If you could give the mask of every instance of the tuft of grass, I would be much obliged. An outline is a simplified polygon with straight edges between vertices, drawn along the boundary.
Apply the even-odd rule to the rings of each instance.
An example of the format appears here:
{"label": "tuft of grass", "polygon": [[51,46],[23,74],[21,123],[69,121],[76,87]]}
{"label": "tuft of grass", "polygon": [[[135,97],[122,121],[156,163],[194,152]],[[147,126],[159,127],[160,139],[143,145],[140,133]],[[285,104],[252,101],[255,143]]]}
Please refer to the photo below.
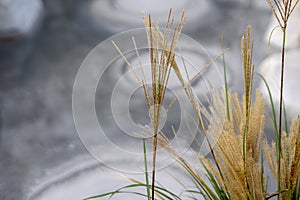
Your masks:
{"label": "tuft of grass", "polygon": [[[143,88],[145,96],[147,102],[152,124],[151,131],[153,133],[152,142],[153,146],[152,167],[152,173],[151,196],[147,189],[147,196],[154,200],[155,196],[155,186],[156,164],[157,142],[157,138],[160,133],[158,129],[160,121],[161,110],[164,100],[169,79],[175,55],[174,52],[177,41],[183,26],[185,19],[185,15],[183,11],[181,18],[179,22],[173,32],[172,30],[174,23],[174,17],[171,17],[172,9],[170,9],[166,26],[166,32],[164,33],[160,32],[159,40],[156,39],[157,35],[155,35],[159,29],[158,25],[152,21],[150,15],[143,17],[144,22],[147,35],[148,42],[149,48],[149,54],[151,66],[151,79],[152,86],[150,92],[148,86],[146,83],[147,81],[144,74],[142,64],[140,60],[139,54],[134,38],[132,39],[142,72],[142,77],[139,77],[125,56],[113,41],[113,44],[121,55],[133,73],[140,84]],[[145,165],[146,175],[145,173],[147,185],[149,185],[148,181],[148,176],[146,167]],[[169,44],[170,40],[172,42]]]}
{"label": "tuft of grass", "polygon": [[[281,199],[295,199],[299,195],[297,191],[298,191],[298,187],[300,167],[300,153],[299,155],[300,149],[300,121],[299,117],[296,121],[295,119],[290,126],[289,135],[284,134],[281,140],[282,142],[282,156],[281,163],[282,167],[280,169],[281,178],[280,183],[280,188],[283,188],[284,192],[279,192],[277,196]],[[277,148],[274,142],[270,145],[265,141],[265,152],[266,158],[270,167],[271,171],[274,175],[276,177],[279,164],[276,159],[276,154]]]}
{"label": "tuft of grass", "polygon": [[[152,170],[152,200],[154,200],[155,173],[156,171],[156,160],[157,144],[158,130],[161,108],[163,104],[167,86],[171,72],[172,64],[174,61],[174,50],[185,20],[185,16],[184,12],[183,12],[180,20],[173,33],[170,32],[174,21],[174,19],[171,15],[172,9],[170,9],[166,26],[166,32],[161,34],[161,40],[156,40],[153,32],[157,31],[158,27],[151,20],[150,14],[148,17],[144,15],[144,22],[146,29],[147,36],[150,53],[151,71],[152,83],[152,101],[148,102],[154,108],[151,116],[151,120],[153,125],[153,147]],[[161,52],[159,50],[160,45],[162,45]],[[169,45],[169,41],[172,43]],[[146,92],[144,96],[147,96]]]}
{"label": "tuft of grass", "polygon": [[[152,86],[151,90],[146,83],[141,61],[140,61],[142,77],[139,76],[118,47],[113,43],[143,88],[149,111],[153,109],[151,113],[151,119],[153,127],[145,127],[145,133],[140,134],[152,135],[151,140],[153,146],[152,167],[152,181],[150,185],[147,160],[146,139],[143,139],[143,144],[145,179],[145,184],[135,179],[127,178],[133,183],[111,192],[88,198],[92,199],[104,197],[111,197],[117,194],[128,193],[145,197],[149,200],[160,199],[175,199],[182,200],[181,196],[174,193],[161,186],[157,186],[155,177],[156,167],[156,154],[157,146],[162,147],[178,164],[186,173],[194,185],[193,189],[186,189],[184,193],[188,193],[187,198],[196,199],[193,195],[202,195],[205,199],[216,200],[238,200],[243,199],[254,200],[269,199],[276,196],[280,199],[295,200],[300,198],[300,118],[294,120],[288,128],[283,100],[280,104],[280,112],[278,125],[272,95],[267,82],[263,76],[259,75],[265,84],[268,92],[272,110],[272,116],[276,136],[275,141],[270,146],[264,138],[264,129],[265,117],[264,113],[265,101],[258,90],[252,98],[253,88],[254,65],[252,61],[253,47],[253,41],[251,37],[251,26],[247,28],[241,40],[242,64],[244,72],[244,94],[242,99],[238,98],[238,94],[230,91],[227,84],[225,59],[223,51],[217,59],[222,56],[224,70],[225,90],[212,92],[212,97],[209,106],[205,107],[192,87],[192,82],[198,78],[203,71],[190,78],[187,73],[187,82],[183,77],[183,73],[179,67],[180,63],[176,63],[174,50],[178,41],[185,20],[184,11],[177,26],[174,28],[174,17],[171,17],[170,9],[166,32],[162,32],[157,23],[152,22],[150,16],[143,15],[148,40],[151,69]],[[162,131],[158,130],[160,115],[160,108],[163,104],[169,78],[171,71],[175,72],[183,90],[196,114],[195,122],[199,123],[198,131],[204,136],[206,144],[211,152],[211,158],[200,157],[195,151],[195,159],[198,163],[197,167],[193,167],[183,156],[178,154]],[[283,31],[286,27],[288,19],[298,1],[293,4],[292,0],[279,1],[275,0],[273,5],[271,0],[267,0]],[[269,194],[267,190],[268,181],[265,174],[264,161],[268,161],[268,166],[276,178],[278,183],[277,191]],[[286,134],[281,134],[281,109],[284,109]],[[282,58],[282,76],[281,93],[283,90],[283,83],[285,34],[284,32]],[[141,187],[146,188],[146,194],[129,190]],[[136,52],[139,61],[139,53],[134,38],[132,38]],[[186,74],[187,70],[181,51],[182,63]],[[276,12],[274,4],[278,10]],[[174,103],[175,99],[170,106]]]}

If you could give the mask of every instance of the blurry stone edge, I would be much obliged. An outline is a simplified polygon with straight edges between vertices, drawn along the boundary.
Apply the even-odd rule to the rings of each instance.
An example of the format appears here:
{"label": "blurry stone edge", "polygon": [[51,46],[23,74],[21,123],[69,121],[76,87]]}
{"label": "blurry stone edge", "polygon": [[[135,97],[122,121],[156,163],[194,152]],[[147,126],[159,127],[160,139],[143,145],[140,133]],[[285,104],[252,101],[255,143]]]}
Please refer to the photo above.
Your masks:
{"label": "blurry stone edge", "polygon": [[217,3],[224,6],[228,6],[237,5],[245,7],[252,7],[257,8],[263,10],[269,10],[269,7],[266,1],[264,0],[250,0],[252,1],[246,0],[213,0]]}
{"label": "blurry stone edge", "polygon": [[[137,6],[132,6],[130,11],[128,8],[124,8],[123,4],[119,3],[124,0],[103,0],[101,1],[91,1],[91,3],[85,7],[81,11],[89,21],[96,29],[103,30],[107,31],[111,33],[117,33],[128,30],[130,28],[144,27],[143,21],[141,19],[142,11],[145,11],[145,13],[151,13],[151,17],[155,20],[159,20],[161,25],[163,26],[166,24],[167,18],[166,17],[170,7],[174,8],[173,9],[173,15],[179,18],[181,14],[182,9],[184,8],[185,13],[187,20],[184,27],[184,31],[187,33],[192,33],[196,31],[201,27],[207,26],[211,24],[219,18],[218,12],[215,12],[214,9],[218,9],[214,6],[212,1],[200,0],[196,1],[192,0],[185,0],[184,3],[179,3],[184,5],[184,7],[176,7],[176,3],[181,1],[166,1],[152,0],[142,1],[146,4],[152,5],[141,10],[137,7],[142,7],[141,5]],[[159,12],[154,12],[154,6],[158,5],[158,3],[161,7]],[[141,1],[136,0],[134,1],[128,1],[132,4],[136,4]],[[165,8],[165,10],[161,12],[161,8]],[[198,20],[204,18],[206,20]],[[171,2],[175,3],[172,6]]]}
{"label": "blurry stone edge", "polygon": [[34,33],[41,21],[43,14],[44,8],[43,4],[41,0],[0,0],[0,41],[7,40],[14,40],[21,39],[29,37]]}

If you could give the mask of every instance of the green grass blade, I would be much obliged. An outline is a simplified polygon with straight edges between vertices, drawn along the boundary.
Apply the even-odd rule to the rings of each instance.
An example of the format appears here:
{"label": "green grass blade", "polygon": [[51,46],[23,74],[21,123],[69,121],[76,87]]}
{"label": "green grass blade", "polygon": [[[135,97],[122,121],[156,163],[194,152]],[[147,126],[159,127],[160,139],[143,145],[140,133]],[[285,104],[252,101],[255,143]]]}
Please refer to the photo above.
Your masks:
{"label": "green grass blade", "polygon": [[226,193],[220,186],[218,182],[215,177],[203,162],[201,160],[201,163],[205,170],[208,176],[209,180],[213,187],[220,200],[227,200],[229,199]]}
{"label": "green grass blade", "polygon": [[118,194],[126,193],[129,194],[133,194],[146,197],[146,195],[138,192],[128,191],[123,191],[123,189],[134,187],[136,186],[130,185],[123,187],[111,192],[109,192],[102,194],[90,197],[83,199],[84,200],[98,199],[104,197],[109,196],[109,198],[110,198],[115,195]]}
{"label": "green grass blade", "polygon": [[93,196],[83,199],[84,200],[88,200],[92,199],[101,198],[106,196],[110,196],[116,192],[114,191],[112,192],[110,192],[99,195]]}
{"label": "green grass blade", "polygon": [[[147,185],[142,183],[139,183],[135,184],[131,184],[120,188],[114,191],[105,193],[103,194],[98,195],[86,198],[83,200],[88,200],[93,199],[100,198],[104,197],[109,196],[110,198],[116,194],[125,193],[134,194],[146,197],[149,197],[146,195],[141,193],[130,191],[125,191],[123,190],[132,188],[141,187],[147,187]],[[162,187],[156,186],[155,187],[155,192],[166,198],[170,200],[175,200],[173,199],[181,200],[181,198],[177,195]]]}
{"label": "green grass blade", "polygon": [[159,194],[169,200],[173,200],[173,198],[158,190],[155,190],[156,193]]}
{"label": "green grass blade", "polygon": [[204,197],[205,197],[205,195],[202,191],[190,189],[185,189],[183,193],[187,193],[189,194],[185,195],[191,199],[196,200],[198,199],[194,197],[194,193],[196,195],[200,195]]}
{"label": "green grass blade", "polygon": [[[280,134],[277,127],[277,121],[276,117],[275,108],[273,101],[272,94],[270,90],[269,86],[266,80],[262,75],[258,73],[258,75],[264,82],[266,86],[268,92],[271,105],[272,109],[273,118],[273,122],[275,130],[275,134],[276,140],[275,138],[276,146],[277,158],[279,167],[278,168],[280,167],[280,158],[282,155],[280,144],[281,144],[281,139]],[[280,173],[278,169],[277,178],[278,190],[278,194],[281,194],[280,193]],[[279,195],[278,196],[279,199]]]}
{"label": "green grass blade", "polygon": [[196,190],[194,190],[188,189],[190,190],[185,190],[185,192],[197,194],[203,195],[204,193],[200,191]]}
{"label": "green grass blade", "polygon": [[273,116],[272,118],[275,131],[276,143],[277,151],[279,148],[279,134],[278,130],[277,121],[276,115],[275,108],[272,95],[270,88],[266,80],[261,74],[257,73],[257,74],[263,81],[267,89],[272,110],[272,116]]}
{"label": "green grass blade", "polygon": [[184,168],[190,175],[196,186],[197,187],[198,187],[200,192],[206,194],[206,198],[207,197],[212,200],[216,200],[218,199],[214,192],[211,189],[206,183],[202,182],[199,180],[198,179],[190,169],[183,164],[182,165]]}
{"label": "green grass blade", "polygon": [[[113,192],[107,193],[100,195],[95,196],[83,199],[84,200],[88,200],[97,199],[107,196],[111,196],[109,197],[110,199],[112,195],[117,194],[132,194],[140,196],[146,197],[146,195],[141,193],[130,191],[119,191],[115,193]],[[109,194],[112,193],[114,194]]]}
{"label": "green grass blade", "polygon": [[181,199],[179,196],[172,192],[164,188],[159,186],[155,186],[155,192],[157,192],[157,193],[162,195],[161,191],[162,192],[166,192],[163,194],[168,194],[172,196],[174,198],[170,198],[173,200],[174,199],[182,200]]}
{"label": "green grass blade", "polygon": [[229,104],[228,89],[227,76],[226,67],[225,56],[223,53],[222,58],[223,62],[224,76],[225,92],[226,98],[226,102],[227,116],[229,123],[230,121],[230,109]]}

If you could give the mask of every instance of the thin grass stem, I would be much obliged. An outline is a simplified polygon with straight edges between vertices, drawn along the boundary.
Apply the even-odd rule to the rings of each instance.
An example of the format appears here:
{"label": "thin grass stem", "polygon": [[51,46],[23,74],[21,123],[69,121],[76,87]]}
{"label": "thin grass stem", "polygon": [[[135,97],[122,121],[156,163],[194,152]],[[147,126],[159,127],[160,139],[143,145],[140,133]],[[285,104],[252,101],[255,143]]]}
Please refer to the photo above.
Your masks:
{"label": "thin grass stem", "polygon": [[149,179],[148,172],[147,157],[146,141],[144,137],[143,140],[143,147],[144,159],[145,177],[146,185],[147,195],[147,199],[149,200],[151,199],[150,190]]}
{"label": "thin grass stem", "polygon": [[[281,190],[281,163],[282,149],[281,145],[282,131],[282,124],[283,106],[283,98],[284,82],[284,78],[285,60],[285,53],[286,35],[286,29],[287,25],[286,22],[282,30],[283,32],[282,51],[281,75],[280,86],[280,100],[279,119],[279,124],[278,122],[279,129],[278,127],[279,135],[279,139],[278,143],[279,149],[277,149],[278,153],[278,163],[277,178],[278,184],[277,191],[280,192]],[[280,195],[278,195],[278,199],[280,199]]]}

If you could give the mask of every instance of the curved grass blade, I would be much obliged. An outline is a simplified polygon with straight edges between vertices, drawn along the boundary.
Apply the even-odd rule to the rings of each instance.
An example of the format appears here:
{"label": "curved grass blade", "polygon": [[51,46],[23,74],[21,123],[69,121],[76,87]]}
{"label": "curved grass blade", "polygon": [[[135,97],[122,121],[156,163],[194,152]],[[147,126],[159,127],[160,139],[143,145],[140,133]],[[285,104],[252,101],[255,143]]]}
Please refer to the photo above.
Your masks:
{"label": "curved grass blade", "polygon": [[[276,148],[278,164],[278,169],[277,178],[278,190],[277,192],[278,196],[278,200],[279,198],[279,194],[281,193],[280,186],[280,179],[281,181],[280,174],[280,166],[282,153],[281,148],[281,127],[280,125],[278,129],[276,116],[275,109],[273,101],[272,94],[270,90],[269,86],[266,80],[261,74],[257,73],[259,77],[263,80],[266,86],[268,92],[271,105],[272,109],[273,118],[273,122],[275,130],[275,135],[276,141],[275,139],[276,144]],[[281,119],[279,123],[281,124]]]}
{"label": "curved grass blade", "polygon": [[89,197],[82,200],[88,200],[97,199],[107,196],[109,196],[110,199],[113,195],[118,194],[132,194],[140,196],[147,197],[147,195],[141,193],[130,191],[117,191],[119,192],[113,191],[115,192],[110,192],[95,196]]}
{"label": "curved grass blade", "polygon": [[215,178],[211,171],[210,171],[204,163],[204,162],[201,161],[201,163],[205,170],[209,179],[209,180],[213,187],[220,200],[229,200],[230,198],[229,199],[226,193],[220,186],[218,182]]}
{"label": "curved grass blade", "polygon": [[185,165],[185,163],[180,163],[183,167],[190,175],[195,184],[195,186],[200,190],[198,191],[206,195],[207,199],[216,200],[218,199],[216,195],[211,189],[202,179],[202,178],[197,175],[190,167]]}
{"label": "curved grass blade", "polygon": [[205,194],[200,191],[189,189],[188,189],[184,191],[184,193],[188,193],[188,195],[185,195],[189,198],[194,200],[198,200],[197,199],[196,196],[195,198],[193,194],[197,195],[201,195],[201,196],[205,197]]}
{"label": "curved grass blade", "polygon": [[[129,193],[139,195],[141,195],[145,197],[149,197],[146,195],[141,193],[129,191],[123,191],[126,189],[141,187],[147,187],[147,184],[139,183],[137,184],[131,184],[120,188],[114,191],[105,193],[103,194],[98,195],[86,198],[83,200],[88,200],[92,199],[101,198],[107,196],[111,197],[110,198],[116,194],[125,193]],[[177,195],[162,187],[156,186],[155,187],[155,192],[166,198],[170,200],[175,200],[173,199],[181,200],[181,198]],[[150,185],[149,185],[150,187],[152,186]]]}
{"label": "curved grass blade", "polygon": [[269,97],[270,102],[272,111],[272,118],[275,131],[276,143],[277,148],[279,149],[279,134],[278,130],[277,121],[276,115],[275,108],[272,95],[270,88],[267,81],[266,80],[261,74],[257,73],[256,73],[263,81],[267,89],[267,90]]}

